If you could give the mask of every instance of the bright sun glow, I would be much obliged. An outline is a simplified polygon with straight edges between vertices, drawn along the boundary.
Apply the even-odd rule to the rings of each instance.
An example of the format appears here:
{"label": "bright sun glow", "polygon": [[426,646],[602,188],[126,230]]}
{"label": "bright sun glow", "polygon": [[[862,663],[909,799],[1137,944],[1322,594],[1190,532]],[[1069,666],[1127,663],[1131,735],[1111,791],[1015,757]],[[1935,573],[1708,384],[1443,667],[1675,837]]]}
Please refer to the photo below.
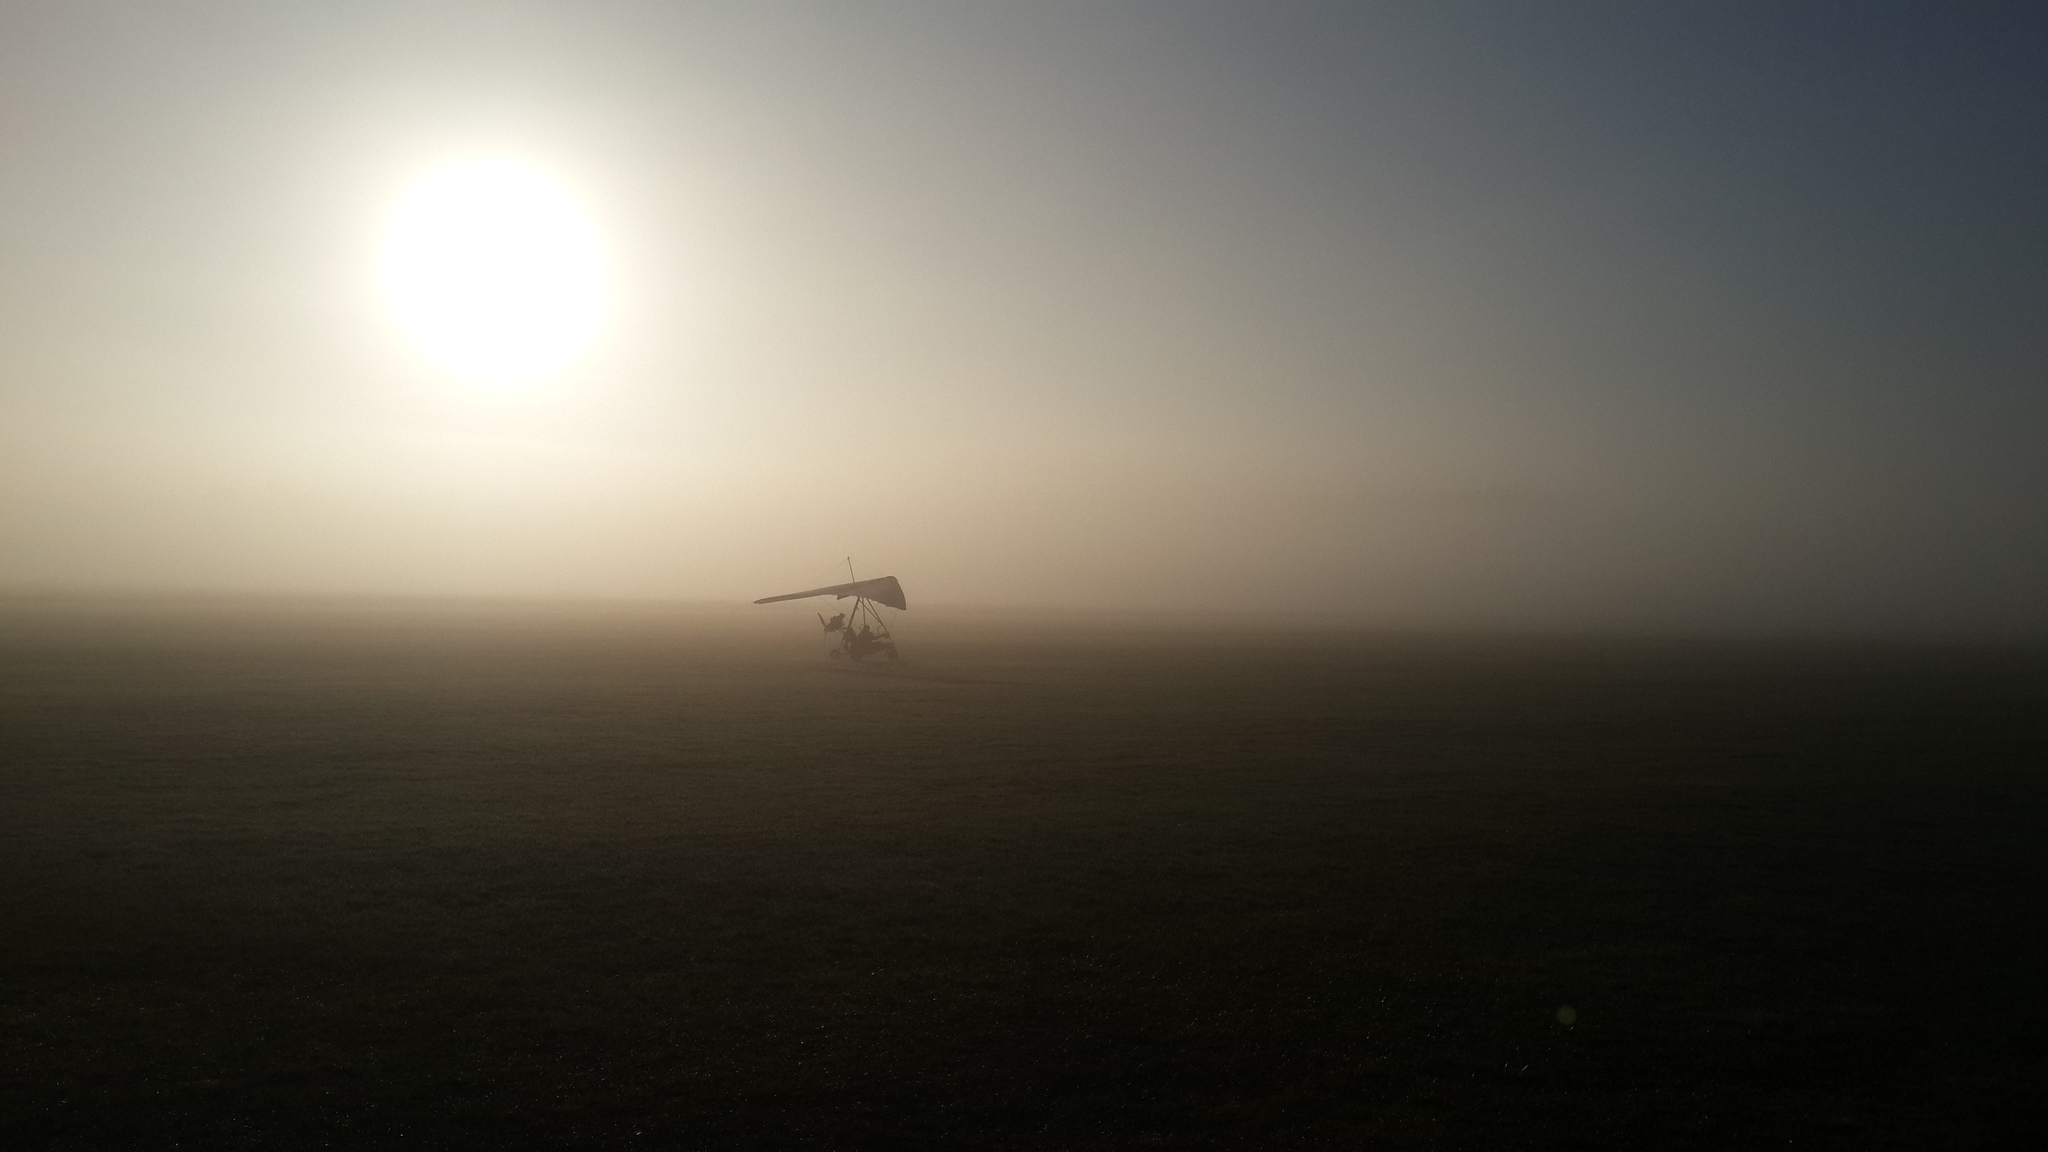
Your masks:
{"label": "bright sun glow", "polygon": [[540,171],[513,161],[485,160],[445,168],[416,183],[399,202],[386,235],[381,268],[384,294],[397,322],[432,360],[455,374],[486,383],[513,384],[531,381],[566,366],[592,339],[609,305],[605,253],[589,216],[566,189]]}

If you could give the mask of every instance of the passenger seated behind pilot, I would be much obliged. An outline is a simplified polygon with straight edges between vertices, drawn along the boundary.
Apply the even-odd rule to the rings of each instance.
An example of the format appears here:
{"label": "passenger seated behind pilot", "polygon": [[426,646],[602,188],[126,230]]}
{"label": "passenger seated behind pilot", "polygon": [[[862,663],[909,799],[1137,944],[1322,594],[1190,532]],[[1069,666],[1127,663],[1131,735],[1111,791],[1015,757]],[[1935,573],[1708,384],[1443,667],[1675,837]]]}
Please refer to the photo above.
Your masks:
{"label": "passenger seated behind pilot", "polygon": [[873,634],[869,625],[862,624],[859,634],[859,639],[865,643],[872,643],[875,639]]}

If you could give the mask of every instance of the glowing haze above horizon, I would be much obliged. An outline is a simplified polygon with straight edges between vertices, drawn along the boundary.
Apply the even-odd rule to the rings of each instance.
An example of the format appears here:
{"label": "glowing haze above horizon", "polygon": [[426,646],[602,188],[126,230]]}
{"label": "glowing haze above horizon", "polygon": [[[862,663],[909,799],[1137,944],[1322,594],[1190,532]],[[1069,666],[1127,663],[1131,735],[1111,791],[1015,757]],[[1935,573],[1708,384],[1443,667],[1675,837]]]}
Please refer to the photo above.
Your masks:
{"label": "glowing haze above horizon", "polygon": [[0,589],[744,599],[830,581],[850,553],[866,574],[897,573],[916,604],[1319,612],[1390,626],[2036,634],[2048,631],[2048,150],[2048,76],[2035,57],[2048,21],[2026,6],[1042,4],[28,4],[0,13]]}

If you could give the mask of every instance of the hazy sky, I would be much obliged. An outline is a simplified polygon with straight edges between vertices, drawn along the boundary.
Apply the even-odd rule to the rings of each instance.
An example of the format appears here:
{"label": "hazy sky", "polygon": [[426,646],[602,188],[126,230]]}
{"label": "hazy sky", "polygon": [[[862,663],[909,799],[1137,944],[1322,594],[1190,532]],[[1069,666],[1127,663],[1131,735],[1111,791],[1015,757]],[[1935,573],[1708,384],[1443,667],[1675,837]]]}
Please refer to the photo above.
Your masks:
{"label": "hazy sky", "polygon": [[[897,573],[918,603],[1322,611],[1390,625],[2048,632],[2048,10],[2026,4],[846,4],[85,4],[0,5],[0,586],[746,599],[829,580],[849,552],[867,574]],[[377,255],[395,204],[425,172],[474,156],[512,156],[549,173],[586,206],[607,254],[612,300],[595,342],[563,372],[517,390],[465,382],[420,357],[379,297]]]}

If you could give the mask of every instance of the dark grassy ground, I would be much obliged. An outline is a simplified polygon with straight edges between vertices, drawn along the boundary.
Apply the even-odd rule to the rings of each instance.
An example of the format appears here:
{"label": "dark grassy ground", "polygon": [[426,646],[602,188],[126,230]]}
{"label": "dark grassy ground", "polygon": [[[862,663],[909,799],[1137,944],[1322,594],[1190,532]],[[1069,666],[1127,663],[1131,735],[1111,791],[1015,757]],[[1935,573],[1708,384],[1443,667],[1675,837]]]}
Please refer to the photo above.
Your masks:
{"label": "dark grassy ground", "polygon": [[0,1129],[8,1146],[1291,1147],[2038,1147],[2048,1136],[2048,657],[2017,650],[1283,636],[906,615],[896,673],[854,674],[817,658],[803,617],[623,610],[14,603],[0,610]]}

